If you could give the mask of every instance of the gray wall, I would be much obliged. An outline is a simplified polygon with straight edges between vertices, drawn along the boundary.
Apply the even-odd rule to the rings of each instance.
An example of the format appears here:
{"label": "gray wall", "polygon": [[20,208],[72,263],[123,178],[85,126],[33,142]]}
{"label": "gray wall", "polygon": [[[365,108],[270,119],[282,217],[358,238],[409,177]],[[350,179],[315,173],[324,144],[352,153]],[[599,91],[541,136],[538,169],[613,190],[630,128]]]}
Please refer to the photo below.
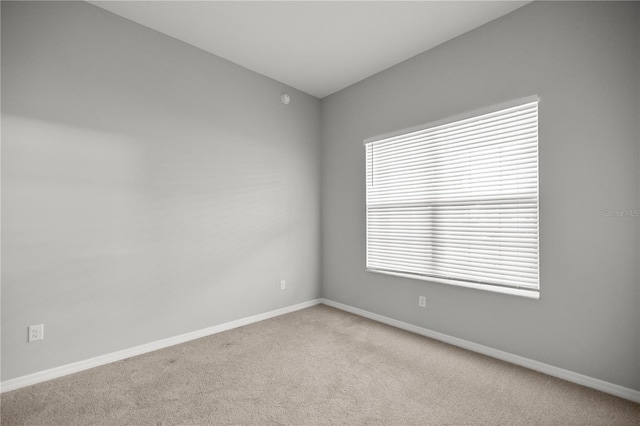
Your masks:
{"label": "gray wall", "polygon": [[[323,123],[322,170],[322,268],[324,297],[430,329],[634,389],[640,389],[640,350],[639,217],[606,217],[606,210],[639,209],[639,53],[640,5],[636,3],[536,2],[322,100]],[[534,94],[540,95],[540,194],[541,300],[535,300],[365,272],[365,196],[363,139]],[[427,295],[427,309],[417,308],[418,295]]]}
{"label": "gray wall", "polygon": [[[83,2],[2,3],[2,381],[11,378],[306,301],[320,296],[319,269],[319,166],[320,100]],[[45,324],[45,341],[27,344],[27,325]],[[288,107],[279,101],[283,89],[293,96]],[[287,279],[288,289],[280,292],[279,279]]]}

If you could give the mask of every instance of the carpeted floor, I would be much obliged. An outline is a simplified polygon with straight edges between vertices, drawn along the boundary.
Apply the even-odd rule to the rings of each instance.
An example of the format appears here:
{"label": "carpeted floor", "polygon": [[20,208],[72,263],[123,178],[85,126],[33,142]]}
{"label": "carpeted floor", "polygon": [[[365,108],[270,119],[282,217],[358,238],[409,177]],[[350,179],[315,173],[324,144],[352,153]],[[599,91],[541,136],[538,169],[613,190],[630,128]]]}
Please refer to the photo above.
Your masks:
{"label": "carpeted floor", "polygon": [[640,425],[640,405],[612,396],[381,324],[325,306],[320,305],[279,317],[4,394],[1,398],[1,425],[170,425],[174,424],[325,425]]}

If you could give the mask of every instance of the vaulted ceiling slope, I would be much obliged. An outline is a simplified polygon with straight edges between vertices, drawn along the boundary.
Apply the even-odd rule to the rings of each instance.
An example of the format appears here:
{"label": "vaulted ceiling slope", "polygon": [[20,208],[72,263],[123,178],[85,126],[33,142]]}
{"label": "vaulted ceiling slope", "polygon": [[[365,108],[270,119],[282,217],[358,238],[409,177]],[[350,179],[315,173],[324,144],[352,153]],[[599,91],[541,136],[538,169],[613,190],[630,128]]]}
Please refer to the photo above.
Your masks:
{"label": "vaulted ceiling slope", "polygon": [[521,7],[529,1],[263,1],[175,1],[95,1],[91,3],[116,14],[185,42],[319,98],[324,97]]}

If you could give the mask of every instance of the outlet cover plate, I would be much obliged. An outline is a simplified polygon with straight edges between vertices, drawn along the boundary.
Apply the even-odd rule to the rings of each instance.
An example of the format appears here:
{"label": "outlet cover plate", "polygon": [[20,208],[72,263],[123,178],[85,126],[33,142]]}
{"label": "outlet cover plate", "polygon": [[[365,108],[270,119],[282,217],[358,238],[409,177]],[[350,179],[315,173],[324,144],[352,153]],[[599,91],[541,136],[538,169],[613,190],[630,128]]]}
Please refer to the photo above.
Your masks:
{"label": "outlet cover plate", "polygon": [[44,336],[44,327],[43,323],[38,325],[33,325],[28,327],[28,342],[38,341],[39,340],[43,340]]}

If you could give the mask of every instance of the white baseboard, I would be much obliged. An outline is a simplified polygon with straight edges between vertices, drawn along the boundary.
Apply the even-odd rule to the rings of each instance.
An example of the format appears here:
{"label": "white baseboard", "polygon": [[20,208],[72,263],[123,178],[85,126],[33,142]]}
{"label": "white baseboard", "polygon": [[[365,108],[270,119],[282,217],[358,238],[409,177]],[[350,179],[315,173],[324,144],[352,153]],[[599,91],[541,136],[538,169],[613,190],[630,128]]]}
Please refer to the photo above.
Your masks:
{"label": "white baseboard", "polygon": [[320,298],[264,313],[248,317],[176,336],[115,352],[61,366],[12,379],[0,383],[0,392],[2,393],[50,380],[128,358],[186,342],[236,328],[313,306],[321,303]]}
{"label": "white baseboard", "polygon": [[567,370],[489,347],[451,336],[377,314],[327,299],[322,298],[320,303],[382,323],[418,334],[475,352],[479,353],[514,364],[574,383],[629,400],[640,403],[640,391],[628,388]]}
{"label": "white baseboard", "polygon": [[0,392],[6,392],[121,360],[211,335],[306,308],[320,303],[379,322],[479,353],[552,376],[591,388],[629,400],[640,403],[640,391],[624,387],[540,362],[475,343],[387,317],[361,309],[327,299],[321,298],[312,300],[283,308],[180,335],[100,356],[50,369],[8,380],[0,383]]}

